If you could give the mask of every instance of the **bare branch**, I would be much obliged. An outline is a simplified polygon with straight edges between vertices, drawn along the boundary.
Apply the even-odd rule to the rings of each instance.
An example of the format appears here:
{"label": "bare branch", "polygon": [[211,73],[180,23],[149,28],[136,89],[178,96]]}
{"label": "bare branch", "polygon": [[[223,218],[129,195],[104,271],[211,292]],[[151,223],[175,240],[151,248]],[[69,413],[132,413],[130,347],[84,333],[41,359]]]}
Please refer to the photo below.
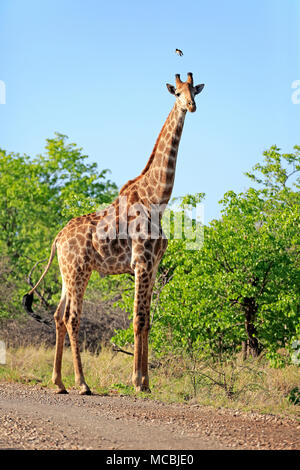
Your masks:
{"label": "bare branch", "polygon": [[[42,259],[44,260],[37,261],[34,265],[29,273],[27,278],[26,281],[32,288],[34,287],[34,283],[32,281],[32,275],[34,271],[39,264],[47,261],[47,259]],[[48,309],[50,306],[46,299],[37,291],[39,290],[35,290],[36,294],[44,304]]]}
{"label": "bare branch", "polygon": [[128,351],[124,350],[120,348],[114,343],[112,343],[113,347],[113,351],[116,352],[121,352],[128,355],[133,356],[134,356],[134,354]]}
{"label": "bare branch", "polygon": [[155,291],[156,297],[155,307],[152,310],[151,320],[150,327],[151,328],[153,324],[154,320],[154,316],[157,311],[159,304],[160,296],[162,291],[166,284],[170,282],[173,277],[175,273],[172,274],[169,278],[167,277],[170,270],[170,269],[163,273],[158,277],[157,284],[161,279],[162,281],[162,283],[159,289]]}

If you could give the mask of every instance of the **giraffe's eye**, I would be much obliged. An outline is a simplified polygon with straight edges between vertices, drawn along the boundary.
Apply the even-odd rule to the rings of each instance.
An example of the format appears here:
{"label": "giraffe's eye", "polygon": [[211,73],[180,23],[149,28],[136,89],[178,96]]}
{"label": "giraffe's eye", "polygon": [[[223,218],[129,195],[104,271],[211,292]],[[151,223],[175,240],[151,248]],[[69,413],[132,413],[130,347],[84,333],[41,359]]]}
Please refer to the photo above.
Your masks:
{"label": "giraffe's eye", "polygon": [[180,96],[180,93],[179,94],[178,92],[174,94],[178,97]]}

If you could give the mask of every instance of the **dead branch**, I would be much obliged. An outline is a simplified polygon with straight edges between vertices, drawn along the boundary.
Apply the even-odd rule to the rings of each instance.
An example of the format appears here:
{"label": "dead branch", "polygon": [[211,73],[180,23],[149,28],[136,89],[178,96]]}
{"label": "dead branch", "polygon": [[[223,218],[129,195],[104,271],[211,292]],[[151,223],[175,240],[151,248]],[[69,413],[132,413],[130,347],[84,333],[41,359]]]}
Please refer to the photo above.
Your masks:
{"label": "dead branch", "polygon": [[[47,259],[42,259],[44,260],[37,261],[34,265],[30,271],[26,280],[27,283],[33,288],[35,284],[32,281],[32,275],[34,271],[39,264],[47,261]],[[43,303],[48,309],[50,306],[46,299],[37,291],[39,290],[35,290],[37,296]]]}
{"label": "dead branch", "polygon": [[114,343],[112,343],[113,347],[113,351],[116,352],[121,352],[128,355],[133,356],[134,356],[134,354],[128,351],[124,350],[120,348]]}

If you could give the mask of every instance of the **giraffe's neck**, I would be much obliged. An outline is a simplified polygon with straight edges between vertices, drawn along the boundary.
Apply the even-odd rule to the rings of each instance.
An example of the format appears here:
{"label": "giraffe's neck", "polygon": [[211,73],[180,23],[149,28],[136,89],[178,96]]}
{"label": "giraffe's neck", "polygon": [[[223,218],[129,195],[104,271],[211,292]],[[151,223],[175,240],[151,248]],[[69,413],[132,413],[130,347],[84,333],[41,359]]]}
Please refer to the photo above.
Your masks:
{"label": "giraffe's neck", "polygon": [[146,198],[150,204],[167,204],[170,198],[173,189],[175,174],[178,149],[182,133],[186,112],[175,103],[159,135],[147,165],[143,171],[140,180],[142,193],[146,192]]}

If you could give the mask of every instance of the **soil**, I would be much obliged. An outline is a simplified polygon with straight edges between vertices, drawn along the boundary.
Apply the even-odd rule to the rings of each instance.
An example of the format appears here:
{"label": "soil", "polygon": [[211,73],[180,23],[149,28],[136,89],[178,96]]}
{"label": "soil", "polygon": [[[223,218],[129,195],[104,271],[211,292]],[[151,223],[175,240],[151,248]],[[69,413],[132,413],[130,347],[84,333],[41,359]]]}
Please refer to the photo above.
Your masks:
{"label": "soil", "polygon": [[[49,388],[2,382],[0,386],[0,449],[69,449],[136,450],[149,449],[153,450],[244,449],[300,449],[300,425],[298,421],[276,416],[255,414],[188,404],[166,404],[149,399],[111,394],[107,396],[96,395],[88,396],[80,396],[77,390],[71,389],[69,395],[57,395]],[[85,348],[93,352],[100,350],[102,344],[108,343],[116,328],[128,328],[128,316],[108,302],[96,304],[85,302],[80,331],[80,341]],[[10,347],[45,344],[47,346],[55,346],[55,329],[52,313],[39,309],[38,313],[50,324],[40,323],[28,316],[21,320],[7,320],[1,323],[1,339]]]}
{"label": "soil", "polygon": [[182,404],[164,404],[147,398],[107,395],[80,396],[77,390],[71,390],[68,395],[57,395],[51,390],[38,386],[1,382],[0,387],[0,449],[66,449],[139,450],[143,449],[186,450],[209,449],[213,450],[240,449],[300,449],[300,424],[295,420],[268,415],[262,415],[194,405]]}
{"label": "soil", "polygon": [[[102,345],[108,344],[116,329],[127,329],[130,323],[128,318],[128,314],[115,306],[113,301],[100,301],[96,302],[84,301],[83,306],[83,311],[80,323],[79,338],[80,346],[91,352],[99,352]],[[45,310],[41,306],[35,310],[44,322],[40,322],[28,315],[25,315],[16,319],[2,319],[0,322],[0,339],[4,341],[7,347],[32,346],[37,346],[44,345],[47,347],[54,347],[56,339],[55,323],[53,317],[56,308]],[[68,335],[66,335],[65,345],[70,346]]]}

